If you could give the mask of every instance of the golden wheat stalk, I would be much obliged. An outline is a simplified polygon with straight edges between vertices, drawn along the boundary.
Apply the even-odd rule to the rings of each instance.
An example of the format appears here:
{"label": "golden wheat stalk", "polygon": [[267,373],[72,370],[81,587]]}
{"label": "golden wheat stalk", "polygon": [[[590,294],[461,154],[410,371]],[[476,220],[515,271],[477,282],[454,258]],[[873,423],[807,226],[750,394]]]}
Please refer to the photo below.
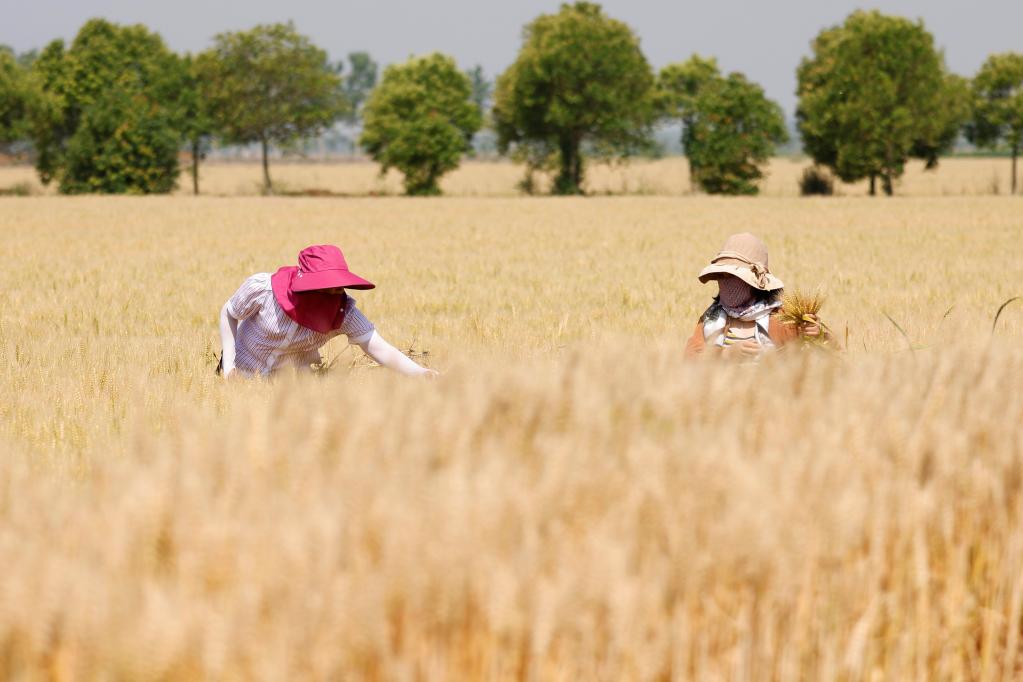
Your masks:
{"label": "golden wheat stalk", "polygon": [[797,289],[784,293],[782,299],[783,303],[779,313],[779,319],[783,324],[801,327],[814,324],[818,325],[821,331],[820,335],[814,336],[799,335],[803,343],[821,346],[828,345],[828,337],[826,333],[830,330],[820,318],[819,313],[825,301],[826,297],[818,290],[810,294]]}

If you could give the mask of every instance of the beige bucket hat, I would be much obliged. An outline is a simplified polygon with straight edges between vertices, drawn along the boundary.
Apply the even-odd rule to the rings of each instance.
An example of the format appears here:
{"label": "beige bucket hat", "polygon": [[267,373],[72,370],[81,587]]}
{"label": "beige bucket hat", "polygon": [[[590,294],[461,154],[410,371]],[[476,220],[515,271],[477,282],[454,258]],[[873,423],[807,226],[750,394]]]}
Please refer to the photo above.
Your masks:
{"label": "beige bucket hat", "polygon": [[732,275],[744,281],[751,286],[762,291],[773,291],[784,287],[782,281],[770,273],[768,266],[768,250],[766,244],[749,232],[731,235],[727,240],[719,252],[699,274],[699,280],[704,283],[718,279],[723,275]]}

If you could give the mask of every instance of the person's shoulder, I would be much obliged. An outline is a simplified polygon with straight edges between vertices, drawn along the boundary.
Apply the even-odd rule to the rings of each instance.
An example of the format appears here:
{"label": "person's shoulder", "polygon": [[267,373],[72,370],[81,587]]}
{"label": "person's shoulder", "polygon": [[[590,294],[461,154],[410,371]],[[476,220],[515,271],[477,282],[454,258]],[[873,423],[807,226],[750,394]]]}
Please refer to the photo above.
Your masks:
{"label": "person's shoulder", "polygon": [[239,320],[251,317],[257,310],[267,304],[268,296],[272,292],[269,273],[258,273],[248,276],[228,301],[227,305],[229,314]]}
{"label": "person's shoulder", "polygon": [[250,283],[254,285],[258,285],[267,289],[271,289],[271,273],[262,272],[250,275],[246,280],[246,283]]}
{"label": "person's shoulder", "polygon": [[375,329],[373,324],[359,309],[356,304],[356,300],[350,296],[346,296],[344,320],[338,332],[349,337],[350,342],[359,343],[363,340],[368,339],[367,335]]}
{"label": "person's shoulder", "polygon": [[240,288],[243,291],[249,296],[255,296],[267,293],[272,291],[271,277],[270,273],[255,273],[245,279]]}
{"label": "person's shoulder", "polygon": [[701,315],[699,319],[699,323],[704,323],[708,321],[714,320],[724,315],[724,311],[719,302],[715,300]]}

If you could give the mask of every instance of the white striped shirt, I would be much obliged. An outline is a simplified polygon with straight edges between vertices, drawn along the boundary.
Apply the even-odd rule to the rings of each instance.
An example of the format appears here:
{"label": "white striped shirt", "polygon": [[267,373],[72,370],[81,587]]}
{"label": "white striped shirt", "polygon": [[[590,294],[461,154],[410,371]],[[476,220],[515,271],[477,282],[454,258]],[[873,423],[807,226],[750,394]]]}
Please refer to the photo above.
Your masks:
{"label": "white striped shirt", "polygon": [[290,318],[278,304],[272,291],[270,273],[259,273],[248,277],[227,303],[227,313],[239,321],[236,337],[235,367],[249,373],[268,374],[284,366],[305,367],[320,361],[319,348],[332,338],[341,334],[348,336],[350,342],[357,343],[367,339],[375,327],[357,308],[355,298],[347,297],[344,321],[339,329],[322,333],[303,327]]}

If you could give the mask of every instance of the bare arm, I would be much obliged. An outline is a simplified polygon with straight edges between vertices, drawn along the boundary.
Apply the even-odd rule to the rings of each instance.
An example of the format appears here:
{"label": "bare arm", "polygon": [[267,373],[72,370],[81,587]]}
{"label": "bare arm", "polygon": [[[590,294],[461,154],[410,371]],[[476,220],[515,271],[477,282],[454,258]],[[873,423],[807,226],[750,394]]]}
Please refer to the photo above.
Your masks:
{"label": "bare arm", "polygon": [[374,330],[368,334],[351,340],[354,344],[359,346],[366,354],[381,365],[408,376],[437,375],[436,371],[419,365],[386,341]]}
{"label": "bare arm", "polygon": [[228,313],[228,305],[225,303],[220,312],[219,328],[221,337],[223,354],[222,361],[223,362],[222,369],[223,375],[226,379],[234,370],[235,366],[236,349],[235,344],[238,321]]}

